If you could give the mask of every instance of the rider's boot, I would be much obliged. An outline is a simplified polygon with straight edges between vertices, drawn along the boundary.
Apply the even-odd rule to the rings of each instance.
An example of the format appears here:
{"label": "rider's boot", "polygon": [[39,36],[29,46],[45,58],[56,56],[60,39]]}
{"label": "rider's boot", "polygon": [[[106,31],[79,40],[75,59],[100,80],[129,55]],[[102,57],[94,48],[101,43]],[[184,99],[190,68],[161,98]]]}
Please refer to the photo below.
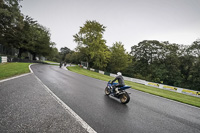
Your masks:
{"label": "rider's boot", "polygon": [[116,94],[119,94],[118,87],[116,87],[115,90]]}

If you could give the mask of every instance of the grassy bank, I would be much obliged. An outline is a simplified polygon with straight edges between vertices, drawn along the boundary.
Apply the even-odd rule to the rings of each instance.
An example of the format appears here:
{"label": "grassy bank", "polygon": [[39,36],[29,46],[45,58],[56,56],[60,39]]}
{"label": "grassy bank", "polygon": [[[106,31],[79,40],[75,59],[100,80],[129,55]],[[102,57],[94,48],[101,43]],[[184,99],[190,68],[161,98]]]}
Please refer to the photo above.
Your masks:
{"label": "grassy bank", "polygon": [[29,69],[29,65],[32,63],[2,63],[4,64],[0,64],[0,80],[14,76],[30,72]]}
{"label": "grassy bank", "polygon": [[59,63],[57,62],[49,61],[45,61],[43,62],[50,63]]}
{"label": "grassy bank", "polygon": [[[198,107],[200,107],[200,98],[187,95],[170,91],[156,88],[154,87],[146,86],[141,84],[135,83],[129,81],[125,81],[125,84],[131,86],[133,87],[131,88],[138,90],[149,93],[155,95],[170,99],[184,103],[192,105]],[[112,77],[98,73],[81,68],[77,66],[73,66],[75,67],[67,67],[69,70],[80,74],[88,76],[94,78],[106,81],[112,80],[115,78],[113,77]]]}

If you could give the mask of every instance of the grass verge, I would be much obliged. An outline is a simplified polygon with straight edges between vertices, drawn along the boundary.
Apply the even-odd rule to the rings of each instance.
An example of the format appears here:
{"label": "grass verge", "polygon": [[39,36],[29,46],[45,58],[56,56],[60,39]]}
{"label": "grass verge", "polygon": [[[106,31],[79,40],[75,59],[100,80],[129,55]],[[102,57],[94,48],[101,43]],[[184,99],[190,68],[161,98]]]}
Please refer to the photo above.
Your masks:
{"label": "grass verge", "polygon": [[0,80],[3,79],[18,75],[30,72],[29,67],[29,65],[32,63],[2,63],[4,64],[0,64]]}
{"label": "grass verge", "polygon": [[[125,81],[125,84],[130,86],[134,89],[148,93],[162,97],[177,101],[188,104],[198,107],[200,107],[200,98],[183,94],[166,90],[160,89],[153,87],[147,86],[140,84],[128,81]],[[70,66],[72,67],[68,67],[67,66],[68,70],[84,75],[94,78],[106,81],[113,80],[114,78],[110,76],[105,75],[91,71],[81,68],[77,66]]]}
{"label": "grass verge", "polygon": [[45,61],[43,62],[50,63],[59,63],[57,62],[49,61]]}

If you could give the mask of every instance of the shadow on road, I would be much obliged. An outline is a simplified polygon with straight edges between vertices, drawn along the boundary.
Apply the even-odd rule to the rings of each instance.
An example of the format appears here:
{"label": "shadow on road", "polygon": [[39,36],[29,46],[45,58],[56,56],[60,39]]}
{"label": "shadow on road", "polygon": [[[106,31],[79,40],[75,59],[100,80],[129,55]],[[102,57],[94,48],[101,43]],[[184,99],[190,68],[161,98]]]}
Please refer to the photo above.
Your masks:
{"label": "shadow on road", "polygon": [[109,110],[111,111],[116,110],[120,111],[122,113],[126,113],[129,109],[128,105],[126,104],[122,104],[119,99],[109,96],[104,95],[104,98],[103,96],[105,105],[104,107]]}

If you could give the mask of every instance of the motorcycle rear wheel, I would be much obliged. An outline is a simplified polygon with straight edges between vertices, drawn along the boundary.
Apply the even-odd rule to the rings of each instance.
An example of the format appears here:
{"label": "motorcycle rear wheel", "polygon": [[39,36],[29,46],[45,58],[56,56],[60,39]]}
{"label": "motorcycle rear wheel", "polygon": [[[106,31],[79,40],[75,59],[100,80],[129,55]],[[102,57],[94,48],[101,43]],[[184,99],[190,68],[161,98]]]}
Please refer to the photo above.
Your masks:
{"label": "motorcycle rear wheel", "polygon": [[126,104],[130,101],[130,97],[128,93],[126,92],[120,95],[120,100],[122,104]]}
{"label": "motorcycle rear wheel", "polygon": [[107,86],[105,89],[105,95],[108,95],[106,96],[110,95],[111,92],[109,88]]}

